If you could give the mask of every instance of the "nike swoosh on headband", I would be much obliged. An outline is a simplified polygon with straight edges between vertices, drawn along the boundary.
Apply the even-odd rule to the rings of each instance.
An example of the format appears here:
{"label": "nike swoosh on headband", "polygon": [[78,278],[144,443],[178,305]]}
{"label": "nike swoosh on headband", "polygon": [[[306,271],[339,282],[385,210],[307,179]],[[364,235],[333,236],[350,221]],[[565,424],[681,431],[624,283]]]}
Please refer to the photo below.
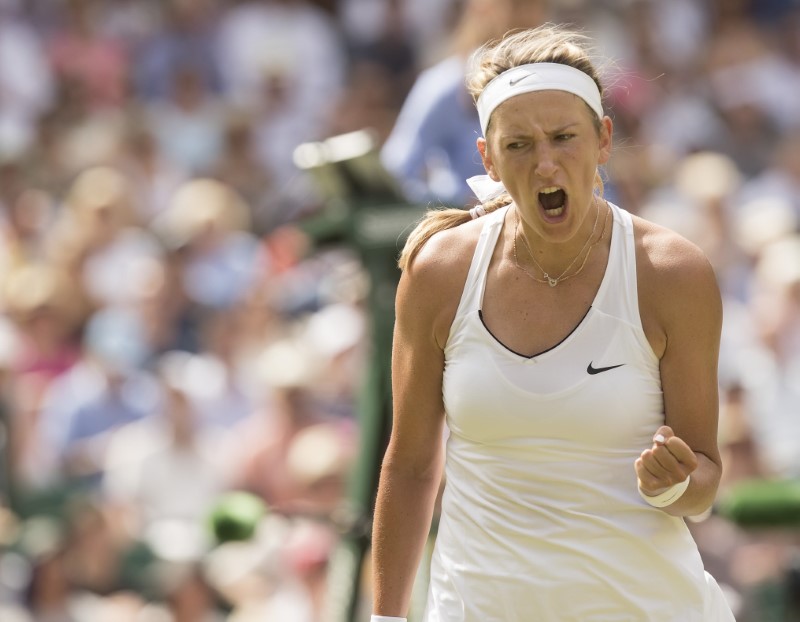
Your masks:
{"label": "nike swoosh on headband", "polygon": [[525,75],[514,78],[509,79],[509,86],[514,86],[520,82],[527,79],[528,78],[536,75],[536,72],[532,72]]}

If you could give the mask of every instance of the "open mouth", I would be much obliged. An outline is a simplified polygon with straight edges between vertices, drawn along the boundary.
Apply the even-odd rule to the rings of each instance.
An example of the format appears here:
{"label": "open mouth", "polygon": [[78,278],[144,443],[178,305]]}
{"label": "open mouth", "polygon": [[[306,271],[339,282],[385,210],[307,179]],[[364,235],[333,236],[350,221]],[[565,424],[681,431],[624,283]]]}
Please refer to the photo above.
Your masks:
{"label": "open mouth", "polygon": [[567,195],[563,189],[556,187],[546,187],[538,195],[539,202],[547,217],[554,218],[562,215],[565,209],[567,199]]}

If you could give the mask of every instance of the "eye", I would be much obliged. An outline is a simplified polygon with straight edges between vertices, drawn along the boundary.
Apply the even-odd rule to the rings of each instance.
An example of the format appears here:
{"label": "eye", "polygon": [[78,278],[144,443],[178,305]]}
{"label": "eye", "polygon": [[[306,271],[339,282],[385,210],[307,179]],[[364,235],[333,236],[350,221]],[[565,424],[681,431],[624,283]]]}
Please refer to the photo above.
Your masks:
{"label": "eye", "polygon": [[575,134],[571,133],[562,133],[555,136],[556,140],[560,142],[564,142],[569,140],[575,137]]}
{"label": "eye", "polygon": [[520,141],[513,141],[515,142],[511,142],[506,145],[506,149],[513,151],[522,149],[525,145],[526,144]]}

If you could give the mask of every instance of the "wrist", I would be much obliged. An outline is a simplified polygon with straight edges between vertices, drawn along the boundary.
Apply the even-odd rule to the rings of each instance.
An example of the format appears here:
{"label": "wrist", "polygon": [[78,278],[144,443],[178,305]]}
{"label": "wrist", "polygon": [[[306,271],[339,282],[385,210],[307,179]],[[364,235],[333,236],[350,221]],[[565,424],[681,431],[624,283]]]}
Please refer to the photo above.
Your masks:
{"label": "wrist", "polygon": [[663,492],[653,496],[648,495],[638,488],[639,494],[646,502],[654,507],[661,508],[670,505],[678,500],[686,491],[690,483],[690,475],[685,480],[672,486]]}

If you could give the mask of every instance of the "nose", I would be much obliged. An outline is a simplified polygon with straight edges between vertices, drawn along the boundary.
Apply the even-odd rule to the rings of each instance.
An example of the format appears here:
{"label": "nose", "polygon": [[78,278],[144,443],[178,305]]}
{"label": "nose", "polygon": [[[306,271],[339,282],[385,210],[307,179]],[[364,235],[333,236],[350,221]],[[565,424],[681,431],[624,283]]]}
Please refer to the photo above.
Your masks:
{"label": "nose", "polygon": [[557,169],[555,161],[555,153],[551,146],[541,142],[537,147],[535,153],[536,162],[535,165],[535,171],[536,175],[542,178],[547,179],[553,176]]}

